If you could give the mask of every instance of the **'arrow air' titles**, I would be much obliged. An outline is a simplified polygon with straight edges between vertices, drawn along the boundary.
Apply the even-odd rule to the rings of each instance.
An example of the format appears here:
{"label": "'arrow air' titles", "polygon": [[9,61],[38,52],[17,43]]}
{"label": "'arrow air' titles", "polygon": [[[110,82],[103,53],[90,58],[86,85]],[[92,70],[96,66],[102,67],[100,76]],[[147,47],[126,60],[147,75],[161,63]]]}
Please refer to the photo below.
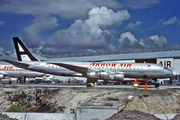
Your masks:
{"label": "'arrow air' titles", "polygon": [[[101,67],[116,67],[117,64],[115,63],[96,63],[94,62],[92,63],[88,66]],[[119,67],[131,67],[131,64],[119,64],[118,68]]]}

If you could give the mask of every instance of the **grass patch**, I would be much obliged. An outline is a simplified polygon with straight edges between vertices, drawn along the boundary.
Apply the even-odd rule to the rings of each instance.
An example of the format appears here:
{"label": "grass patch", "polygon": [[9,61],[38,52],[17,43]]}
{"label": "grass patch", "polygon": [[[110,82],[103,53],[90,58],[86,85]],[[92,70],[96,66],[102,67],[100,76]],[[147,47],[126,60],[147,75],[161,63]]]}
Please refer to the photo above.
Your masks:
{"label": "grass patch", "polygon": [[24,106],[17,106],[11,105],[10,108],[5,112],[28,112],[30,110]]}

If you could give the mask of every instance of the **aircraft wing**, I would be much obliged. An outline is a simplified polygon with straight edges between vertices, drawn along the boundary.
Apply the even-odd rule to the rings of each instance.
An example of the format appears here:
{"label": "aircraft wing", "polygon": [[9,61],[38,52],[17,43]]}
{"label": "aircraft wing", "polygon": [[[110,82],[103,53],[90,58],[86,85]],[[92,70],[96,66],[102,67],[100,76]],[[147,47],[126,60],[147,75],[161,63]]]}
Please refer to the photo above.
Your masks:
{"label": "aircraft wing", "polygon": [[51,64],[54,64],[59,66],[62,67],[66,68],[73,71],[81,73],[92,72],[97,72],[100,70],[94,69],[90,69],[87,67],[78,66],[65,63],[52,63],[51,61]]}
{"label": "aircraft wing", "polygon": [[[105,72],[113,74],[118,74],[116,72],[110,71],[105,70],[93,69],[86,67],[78,66],[65,63],[50,63],[52,64],[59,65],[57,66],[63,67],[70,70],[81,73],[94,72]],[[121,72],[120,72],[120,74],[125,74]]]}
{"label": "aircraft wing", "polygon": [[11,64],[17,67],[22,68],[26,68],[30,66],[29,64],[24,63],[16,61],[9,60],[5,59],[1,59],[1,60]]}
{"label": "aircraft wing", "polygon": [[[0,75],[4,75],[2,76],[7,75],[9,75],[7,74],[9,73],[3,72],[1,70]],[[1,78],[1,77],[0,76],[0,78]]]}

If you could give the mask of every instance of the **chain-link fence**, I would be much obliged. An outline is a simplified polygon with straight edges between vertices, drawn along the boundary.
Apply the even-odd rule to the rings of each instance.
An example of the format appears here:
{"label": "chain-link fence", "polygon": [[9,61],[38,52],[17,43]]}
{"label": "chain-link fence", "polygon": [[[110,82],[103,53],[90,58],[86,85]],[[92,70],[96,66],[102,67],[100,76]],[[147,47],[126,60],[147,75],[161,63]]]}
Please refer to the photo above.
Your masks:
{"label": "chain-link fence", "polygon": [[177,45],[175,46],[162,47],[156,48],[151,47],[147,48],[149,47],[142,49],[143,48],[137,49],[130,49],[116,50],[112,51],[104,50],[96,50],[83,52],[69,53],[54,55],[48,56],[50,55],[43,55],[43,57],[50,58],[59,58],[74,57],[92,56],[106,55],[119,54],[127,54],[136,53],[151,52],[169,51],[176,51],[180,50],[180,46]]}

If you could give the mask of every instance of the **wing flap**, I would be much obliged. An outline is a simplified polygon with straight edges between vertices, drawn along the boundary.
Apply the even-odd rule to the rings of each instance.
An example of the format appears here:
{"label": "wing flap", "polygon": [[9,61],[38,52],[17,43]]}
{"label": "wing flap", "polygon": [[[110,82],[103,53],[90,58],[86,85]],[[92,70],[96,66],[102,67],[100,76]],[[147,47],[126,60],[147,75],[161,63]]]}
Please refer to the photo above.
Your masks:
{"label": "wing flap", "polygon": [[53,64],[58,65],[58,66],[66,68],[73,71],[81,73],[91,72],[95,71],[94,72],[100,71],[95,69],[90,69],[87,67],[78,66],[70,64],[62,63],[50,63]]}

